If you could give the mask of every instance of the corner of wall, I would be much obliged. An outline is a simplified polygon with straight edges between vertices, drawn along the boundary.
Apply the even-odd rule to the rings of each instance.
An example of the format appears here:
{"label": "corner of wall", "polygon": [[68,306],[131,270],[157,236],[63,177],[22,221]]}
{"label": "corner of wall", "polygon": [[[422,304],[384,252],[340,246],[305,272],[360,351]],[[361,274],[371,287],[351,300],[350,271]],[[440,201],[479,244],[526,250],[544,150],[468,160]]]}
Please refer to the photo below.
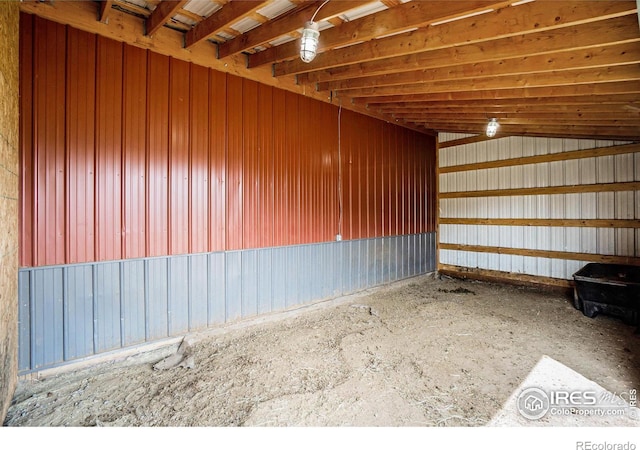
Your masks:
{"label": "corner of wall", "polygon": [[19,57],[19,2],[0,2],[0,97],[2,101],[0,105],[0,231],[0,297],[0,422],[3,421],[12,398],[17,380],[17,362],[18,292],[17,286],[18,264],[18,147],[18,104],[19,94],[18,79]]}

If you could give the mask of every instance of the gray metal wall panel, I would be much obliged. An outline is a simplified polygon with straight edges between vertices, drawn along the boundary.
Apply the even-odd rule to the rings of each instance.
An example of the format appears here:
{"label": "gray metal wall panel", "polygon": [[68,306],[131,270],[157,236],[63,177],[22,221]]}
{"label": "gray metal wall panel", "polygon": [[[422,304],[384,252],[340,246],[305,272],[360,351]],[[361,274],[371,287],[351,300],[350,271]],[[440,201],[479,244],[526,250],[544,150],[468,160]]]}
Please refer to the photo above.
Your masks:
{"label": "gray metal wall panel", "polygon": [[401,239],[402,245],[401,250],[401,278],[405,278],[409,277],[409,236],[402,236]]}
{"label": "gray metal wall panel", "polygon": [[413,235],[409,236],[409,256],[408,254],[409,262],[409,275],[414,276],[418,273],[419,255],[419,249],[418,235]]}
{"label": "gray metal wall panel", "polygon": [[286,247],[286,254],[286,307],[293,306],[299,304],[298,275],[299,271],[298,260],[298,255],[299,247]]}
{"label": "gray metal wall panel", "polygon": [[398,238],[395,236],[391,236],[389,239],[389,277],[388,281],[391,282],[398,280],[397,265],[398,243]]}
{"label": "gray metal wall panel", "polygon": [[257,250],[246,250],[241,252],[242,256],[241,261],[242,269],[242,304],[241,311],[242,317],[251,317],[258,314],[258,296],[257,292],[258,278],[258,263]]}
{"label": "gray metal wall panel", "polygon": [[119,263],[102,263],[94,266],[95,273],[94,290],[94,296],[95,300],[94,307],[94,348],[96,353],[114,349],[121,346],[120,320],[121,319],[120,302],[120,267]]}
{"label": "gray metal wall panel", "polygon": [[93,271],[91,266],[71,266],[63,269],[64,285],[64,360],[80,358],[93,354],[94,348]]}
{"label": "gray metal wall panel", "polygon": [[376,258],[376,279],[378,284],[383,284],[385,279],[384,271],[386,266],[385,261],[388,259],[387,256],[388,247],[386,238],[382,237],[377,239]]}
{"label": "gray metal wall panel", "polygon": [[224,252],[213,253],[208,255],[208,325],[220,324],[225,322],[227,317],[226,304],[226,256]]}
{"label": "gray metal wall panel", "polygon": [[147,323],[147,340],[152,340],[162,338],[168,336],[168,263],[166,258],[158,258],[156,259],[151,259],[147,261],[147,274],[146,291],[147,301],[146,305],[147,315],[146,319]]}
{"label": "gray metal wall panel", "polygon": [[175,256],[167,259],[169,272],[168,288],[169,292],[168,299],[168,332],[169,336],[173,336],[185,333],[189,330],[189,256]]}
{"label": "gray metal wall panel", "polygon": [[367,271],[367,287],[379,285],[379,281],[377,277],[377,263],[379,243],[379,238],[375,239],[370,239],[366,240],[367,255],[365,260],[365,264]]}
{"label": "gray metal wall panel", "polygon": [[320,251],[321,276],[319,280],[319,298],[324,299],[332,297],[332,292],[334,291],[333,268],[333,260],[334,250],[336,247],[336,243],[324,243],[320,245]]}
{"label": "gray metal wall panel", "polygon": [[272,264],[272,256],[273,250],[269,248],[258,250],[258,271],[257,290],[258,314],[263,314],[272,311],[272,287],[275,269]]}
{"label": "gray metal wall panel", "polygon": [[53,366],[61,362],[120,347],[182,334],[192,329],[219,324],[246,316],[280,310],[292,306],[353,292],[435,269],[435,232],[412,236],[396,236],[364,240],[332,242],[320,244],[113,262],[28,269],[19,271],[19,340],[19,356],[20,372],[25,372]]}
{"label": "gray metal wall panel", "polygon": [[242,317],[242,252],[238,251],[226,253],[226,262],[225,266],[226,272],[226,321],[230,321],[238,319]]}
{"label": "gray metal wall panel", "polygon": [[343,278],[344,266],[344,262],[343,255],[345,243],[344,241],[340,241],[332,245],[331,266],[332,288],[332,296],[336,297],[342,295],[344,291],[344,282]]}
{"label": "gray metal wall panel", "polygon": [[380,271],[380,279],[383,284],[389,282],[390,278],[390,250],[391,248],[390,243],[391,237],[381,237],[382,242],[380,260],[380,265],[379,263]]}
{"label": "gray metal wall panel", "polygon": [[189,259],[189,330],[196,330],[206,328],[208,323],[208,258],[206,254],[192,255]]}
{"label": "gray metal wall panel", "polygon": [[343,269],[343,290],[346,295],[357,290],[356,278],[358,273],[358,264],[357,241],[345,241],[343,251],[344,255],[343,260],[344,264]]}
{"label": "gray metal wall panel", "polygon": [[271,261],[272,267],[271,271],[272,277],[271,283],[272,293],[272,309],[275,311],[285,309],[287,304],[287,248],[280,247],[272,249],[271,254]]}
{"label": "gray metal wall panel", "polygon": [[122,322],[122,338],[124,346],[132,345],[138,343],[144,342],[145,338],[145,317],[146,313],[145,308],[144,269],[144,261],[140,260],[132,260],[122,262],[122,304],[121,308]]}
{"label": "gray metal wall panel", "polygon": [[298,248],[298,269],[297,273],[298,277],[298,303],[305,304],[311,301],[312,297],[312,286],[311,279],[314,275],[311,273],[317,269],[317,262],[314,257],[313,252],[315,246],[311,245],[303,245]]}
{"label": "gray metal wall panel", "polygon": [[19,333],[18,360],[18,370],[22,371],[27,370],[31,367],[31,324],[30,312],[31,298],[30,300],[31,292],[30,286],[31,280],[31,271],[19,271],[18,278],[19,287],[18,291],[19,295],[18,327]]}
{"label": "gray metal wall panel", "polygon": [[429,234],[429,255],[428,260],[430,264],[427,269],[427,272],[431,272],[436,270],[437,264],[437,254],[436,250],[437,240],[437,236],[435,232]]}
{"label": "gray metal wall panel", "polygon": [[63,351],[64,345],[63,338],[63,271],[61,267],[34,270],[33,275],[33,303],[30,311],[32,332],[31,349],[33,368],[40,368],[62,362],[64,356]]}

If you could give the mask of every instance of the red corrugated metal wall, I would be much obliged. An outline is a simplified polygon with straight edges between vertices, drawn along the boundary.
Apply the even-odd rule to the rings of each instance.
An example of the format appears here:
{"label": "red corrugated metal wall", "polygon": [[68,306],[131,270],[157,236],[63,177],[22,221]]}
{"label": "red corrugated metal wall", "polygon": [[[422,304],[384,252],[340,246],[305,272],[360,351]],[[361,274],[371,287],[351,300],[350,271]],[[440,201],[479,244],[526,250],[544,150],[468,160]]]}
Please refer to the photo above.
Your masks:
{"label": "red corrugated metal wall", "polygon": [[300,244],[334,240],[340,226],[343,240],[433,231],[435,226],[435,143],[434,138],[346,110],[337,107],[294,94],[102,38],[32,16],[21,15],[21,206],[21,266],[38,266],[104,260]]}

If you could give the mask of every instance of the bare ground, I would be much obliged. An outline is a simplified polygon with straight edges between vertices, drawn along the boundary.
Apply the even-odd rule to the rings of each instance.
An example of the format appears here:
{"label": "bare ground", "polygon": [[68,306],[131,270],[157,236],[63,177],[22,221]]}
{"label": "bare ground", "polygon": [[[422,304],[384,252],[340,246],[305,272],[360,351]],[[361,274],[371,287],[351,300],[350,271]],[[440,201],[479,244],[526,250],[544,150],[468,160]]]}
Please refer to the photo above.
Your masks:
{"label": "bare ground", "polygon": [[178,367],[154,371],[153,365],[177,350],[176,346],[37,380],[21,381],[4,425],[13,426],[467,426],[485,425],[543,355],[548,355],[613,392],[624,392],[640,386],[639,337],[632,328],[610,317],[585,318],[564,296],[528,289],[449,279],[427,275],[373,290],[320,308],[302,309],[281,319],[277,315],[267,322],[230,328],[224,334],[191,336],[184,356],[192,357],[193,368]]}

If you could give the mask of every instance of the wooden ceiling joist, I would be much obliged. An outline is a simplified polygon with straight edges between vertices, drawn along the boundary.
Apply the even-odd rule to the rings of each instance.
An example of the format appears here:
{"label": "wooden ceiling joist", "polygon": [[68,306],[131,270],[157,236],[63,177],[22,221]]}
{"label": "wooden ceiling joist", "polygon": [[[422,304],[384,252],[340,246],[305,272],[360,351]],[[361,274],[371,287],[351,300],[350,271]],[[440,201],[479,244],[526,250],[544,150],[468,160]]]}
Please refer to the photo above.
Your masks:
{"label": "wooden ceiling joist", "polygon": [[321,91],[330,90],[334,91],[348,89],[400,85],[421,82],[470,79],[480,77],[490,77],[510,75],[530,75],[545,76],[547,73],[581,68],[593,70],[625,64],[640,63],[640,46],[632,42],[585,49],[573,49],[560,52],[483,62],[436,68],[421,69],[416,71],[388,73],[383,75],[357,78],[317,83],[317,90]]}
{"label": "wooden ceiling joist", "polygon": [[362,97],[443,93],[452,92],[499,90],[526,87],[531,88],[557,86],[571,86],[585,84],[590,85],[599,83],[620,82],[630,81],[640,83],[640,63],[621,66],[606,67],[595,69],[581,69],[548,73],[543,77],[535,76],[537,74],[478,78],[459,80],[455,79],[451,80],[401,85],[397,86],[384,86],[369,88],[363,88],[339,91],[339,97]]}
{"label": "wooden ceiling joist", "polygon": [[[279,87],[433,135],[445,131],[484,135],[487,118],[496,117],[502,125],[498,135],[513,135],[640,140],[640,28],[638,24],[638,0],[534,0],[527,2],[488,0],[431,1],[415,0],[288,0],[197,0],[220,5],[170,0],[109,0],[102,2],[79,0],[71,2],[21,2],[23,11],[176,58]],[[318,54],[310,64],[299,61],[299,32],[322,4],[315,20],[322,24]]]}
{"label": "wooden ceiling joist", "polygon": [[[543,38],[542,44],[553,42],[556,46],[545,51],[562,48],[560,40],[569,40],[564,48],[585,47],[571,36],[571,31],[563,28],[582,26],[586,29],[607,33],[605,27],[609,24],[614,27],[622,22],[615,22],[615,18],[628,17],[622,26],[626,26],[633,21],[637,23],[635,2],[622,1],[615,4],[595,2],[589,5],[572,2],[558,1],[558,5],[565,6],[551,11],[545,3],[534,2],[514,7],[509,7],[489,13],[450,23],[420,29],[416,31],[380,40],[354,45],[324,54],[319,54],[312,62],[307,64],[299,60],[285,61],[274,66],[274,75],[280,76],[326,69],[333,67],[393,58],[397,60],[403,56],[462,45],[467,46],[509,37],[518,38],[524,43],[512,50],[532,54],[525,46]],[[542,31],[549,33],[544,36],[539,36]],[[441,2],[447,4],[456,2]]]}
{"label": "wooden ceiling joist", "polygon": [[99,2],[98,7],[98,20],[103,23],[107,23],[109,18],[109,15],[112,9],[113,4],[113,0],[107,0]]}
{"label": "wooden ceiling joist", "polygon": [[159,29],[163,26],[186,4],[188,0],[165,0],[160,2],[156,8],[149,17],[145,20],[146,35],[151,36]]}
{"label": "wooden ceiling joist", "polygon": [[190,48],[199,42],[203,41],[213,34],[219,32],[231,24],[263,6],[266,3],[262,1],[240,0],[234,0],[224,5],[221,9],[198,24],[185,34],[185,48]]}
{"label": "wooden ceiling joist", "polygon": [[[242,35],[239,38],[231,40],[219,46],[219,58],[223,58],[261,45],[302,28],[305,22],[309,21],[315,12],[324,2],[323,0],[312,2],[305,2],[301,3],[301,7],[288,14],[284,15]],[[371,2],[371,0],[360,1],[358,0],[352,0],[346,1],[336,0],[328,3],[319,10],[315,20],[317,22],[332,16],[338,15],[350,10]]]}
{"label": "wooden ceiling joist", "polygon": [[[424,26],[447,17],[453,17],[471,9],[477,11],[507,4],[510,2],[499,2],[493,1],[468,1],[436,2],[412,1],[386,10],[374,15],[368,16],[322,31],[319,42],[318,51],[363,41],[369,41],[382,35],[391,34]],[[298,42],[290,42],[250,56],[248,66],[253,67],[294,58],[298,56],[299,51]],[[291,74],[302,72],[305,70],[300,70],[296,72],[291,70]],[[315,61],[307,65],[312,69]],[[276,65],[275,73],[279,76],[278,70]],[[321,58],[321,53],[315,59]],[[291,64],[297,62],[296,58]]]}

